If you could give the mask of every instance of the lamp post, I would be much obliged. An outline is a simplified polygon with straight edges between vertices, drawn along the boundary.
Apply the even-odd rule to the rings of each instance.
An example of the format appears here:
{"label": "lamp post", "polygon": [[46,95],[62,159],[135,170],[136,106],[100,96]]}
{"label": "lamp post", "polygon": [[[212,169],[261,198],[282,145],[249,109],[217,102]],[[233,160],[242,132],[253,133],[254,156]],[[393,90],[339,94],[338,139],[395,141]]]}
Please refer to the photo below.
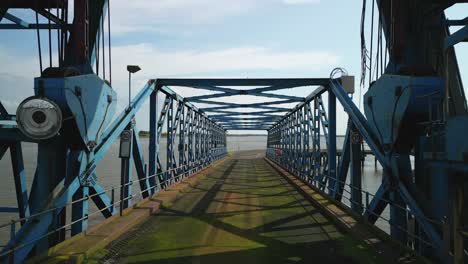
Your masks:
{"label": "lamp post", "polygon": [[129,73],[129,103],[129,107],[130,109],[131,101],[131,74],[139,71],[142,69],[137,65],[127,65],[127,70]]}

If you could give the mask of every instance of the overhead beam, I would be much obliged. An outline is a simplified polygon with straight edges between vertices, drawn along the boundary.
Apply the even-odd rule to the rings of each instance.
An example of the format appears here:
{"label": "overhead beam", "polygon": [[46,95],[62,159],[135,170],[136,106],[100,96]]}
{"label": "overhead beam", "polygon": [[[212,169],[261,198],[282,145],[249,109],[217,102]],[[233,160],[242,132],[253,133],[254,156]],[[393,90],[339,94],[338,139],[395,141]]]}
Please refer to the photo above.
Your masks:
{"label": "overhead beam", "polygon": [[330,82],[329,78],[284,78],[270,79],[259,78],[255,79],[157,79],[158,84],[164,86],[179,86],[192,87],[221,86],[275,86],[282,89],[304,86],[315,86],[326,85]]}
{"label": "overhead beam", "polygon": [[3,0],[1,1],[0,2],[0,8],[20,8],[22,9],[27,8],[31,8],[31,9],[35,7],[44,8],[60,8],[64,6],[68,2],[65,0],[50,0],[46,1],[28,0]]}
{"label": "overhead beam", "polygon": [[467,42],[468,40],[468,25],[465,25],[465,26],[452,34],[445,39],[444,44],[445,49],[452,47],[461,42]]}

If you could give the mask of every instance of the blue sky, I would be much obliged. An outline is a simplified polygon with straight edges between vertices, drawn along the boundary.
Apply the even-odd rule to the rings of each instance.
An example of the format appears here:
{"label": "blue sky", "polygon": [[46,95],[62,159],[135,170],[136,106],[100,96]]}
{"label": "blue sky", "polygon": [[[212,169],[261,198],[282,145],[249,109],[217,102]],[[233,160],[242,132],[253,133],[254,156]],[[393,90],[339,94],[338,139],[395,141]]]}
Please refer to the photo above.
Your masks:
{"label": "blue sky", "polygon": [[[154,1],[150,0],[111,0],[114,87],[120,95],[120,110],[124,107],[127,100],[127,76],[125,68],[126,64],[139,64],[143,70],[135,76],[134,86],[137,91],[149,78],[172,77],[327,77],[333,68],[339,66],[347,69],[349,73],[356,76],[360,76],[360,37],[361,1],[335,0],[166,0]],[[32,94],[32,80],[39,72],[35,31],[9,32],[2,31],[0,35],[0,57],[4,63],[0,70],[1,99],[10,111],[14,111],[16,105],[26,97]],[[468,43],[457,48],[462,75],[466,76],[468,72]],[[449,18],[464,18],[468,12],[467,4],[448,11]],[[141,129],[146,129],[147,105],[138,117]],[[312,87],[287,92],[291,94],[305,96],[312,91]],[[344,133],[346,115],[339,113],[339,133]],[[187,96],[195,93],[189,89],[180,89],[176,87],[175,90]],[[254,98],[248,98],[253,102]]]}

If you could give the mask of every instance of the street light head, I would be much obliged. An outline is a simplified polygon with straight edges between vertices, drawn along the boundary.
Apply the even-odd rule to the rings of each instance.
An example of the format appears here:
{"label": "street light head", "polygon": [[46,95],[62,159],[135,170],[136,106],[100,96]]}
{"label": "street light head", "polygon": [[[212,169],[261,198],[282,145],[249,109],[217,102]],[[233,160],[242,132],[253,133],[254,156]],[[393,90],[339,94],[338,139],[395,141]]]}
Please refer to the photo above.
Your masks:
{"label": "street light head", "polygon": [[129,71],[131,73],[135,73],[141,70],[141,68],[137,65],[127,65],[127,71]]}

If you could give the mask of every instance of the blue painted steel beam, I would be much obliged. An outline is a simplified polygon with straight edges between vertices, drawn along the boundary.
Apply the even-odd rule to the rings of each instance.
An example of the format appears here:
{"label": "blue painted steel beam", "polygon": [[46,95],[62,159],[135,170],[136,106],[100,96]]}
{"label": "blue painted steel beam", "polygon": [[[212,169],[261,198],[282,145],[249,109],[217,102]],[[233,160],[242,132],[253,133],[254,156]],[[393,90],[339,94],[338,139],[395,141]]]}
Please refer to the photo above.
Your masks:
{"label": "blue painted steel beam", "polygon": [[[274,116],[278,116],[283,117],[283,115],[274,115],[272,114],[283,113],[290,111],[290,108],[280,107],[272,107],[266,106],[263,108],[268,110],[255,111],[255,113],[249,112],[232,111],[224,110],[206,111],[206,109],[202,109],[206,112],[211,112],[216,113],[223,114],[227,116],[236,115],[253,115],[257,116],[259,115]],[[216,115],[210,115],[213,116],[218,116]],[[223,115],[218,115],[221,116]]]}
{"label": "blue painted steel beam", "polygon": [[[94,181],[89,187],[89,192],[92,197],[93,198],[91,198],[101,212],[103,216],[107,218],[115,214],[115,209],[111,199],[108,195],[106,191],[98,184]],[[97,178],[97,176],[94,177]]]}
{"label": "blue painted steel beam", "polygon": [[361,147],[362,141],[358,131],[351,122],[350,136],[349,140],[350,148],[350,157],[351,169],[350,167],[351,175],[350,183],[351,185],[351,207],[353,211],[361,215],[363,211],[362,198],[362,168],[361,164],[362,160],[362,151]]}
{"label": "blue painted steel beam", "polygon": [[0,213],[19,213],[19,208],[13,207],[0,207]]}
{"label": "blue painted steel beam", "polygon": [[235,92],[230,92],[215,94],[211,94],[198,96],[186,97],[185,99],[190,100],[188,101],[202,103],[206,102],[206,99],[210,99],[226,97],[240,95],[248,95],[260,97],[276,98],[281,99],[287,99],[294,100],[298,102],[302,102],[305,98],[301,97],[284,95],[279,94],[265,93],[255,93],[251,92],[248,90],[235,90]]}
{"label": "blue painted steel beam", "polygon": [[[0,252],[4,252],[9,250],[18,244],[24,244],[24,246],[15,251],[14,260],[15,263],[22,263],[31,250],[48,231],[49,225],[53,220],[54,212],[52,211],[41,215],[34,218],[30,218],[18,232],[16,235],[16,240],[9,241],[5,248]],[[78,177],[65,186],[65,179],[62,180],[52,191],[45,207],[46,208],[63,208],[67,202],[71,200],[73,195],[81,186],[79,178]]]}
{"label": "blue painted steel beam", "polygon": [[86,198],[89,197],[89,186],[80,186],[75,193],[72,198],[74,202],[72,209],[72,222],[76,222],[71,226],[71,236],[74,236],[86,230],[88,226],[88,219],[82,219],[87,217],[88,212],[89,208],[89,200]]}
{"label": "blue painted steel beam", "polygon": [[337,179],[338,179],[335,183],[334,191],[333,192],[333,196],[336,200],[341,201],[349,169],[350,161],[350,141],[351,143],[350,136],[350,129],[348,125],[345,136],[342,148],[341,157],[338,168],[337,173]]}
{"label": "blue painted steel beam", "polygon": [[444,44],[444,48],[447,49],[456,45],[459,43],[468,41],[468,25],[465,25],[465,26],[452,34],[445,39]]}
{"label": "blue painted steel beam", "polygon": [[16,126],[16,125],[12,127],[5,127],[0,125],[0,142],[17,142],[15,141],[28,142],[36,143],[39,141],[31,139],[25,136]]}
{"label": "blue painted steel beam", "polygon": [[3,17],[9,20],[17,25],[22,28],[29,28],[29,23],[9,13],[5,13]]}
{"label": "blue painted steel beam", "polygon": [[1,143],[3,144],[0,144],[0,160],[1,160],[6,152],[9,148],[9,145],[5,144]]}
{"label": "blue painted steel beam", "polygon": [[[329,141],[328,146],[328,175],[330,186],[334,186],[334,182],[336,181],[336,159],[337,155],[336,142],[336,97],[334,93],[330,92],[328,94],[328,108],[329,120],[328,129],[329,127],[328,134]],[[330,194],[332,191],[332,187],[330,187],[329,190]],[[323,117],[323,112],[322,115]]]}
{"label": "blue painted steel beam", "polygon": [[[203,100],[192,100],[192,103],[193,102],[216,105],[223,106],[225,107],[220,108],[212,107],[215,109],[221,109],[242,108],[250,108],[257,107],[267,109],[277,110],[279,109],[283,109],[285,108],[271,107],[266,107],[264,106],[292,103],[297,103],[297,100],[291,99],[287,99],[283,100],[279,100],[267,102],[258,103],[242,104],[236,103],[222,102]],[[210,108],[200,108],[205,111],[208,109],[212,109]]]}
{"label": "blue painted steel beam", "polygon": [[[153,91],[150,96],[150,105],[149,128],[150,137],[149,142],[149,170],[148,174],[151,176],[156,175],[157,171],[157,156],[159,152],[158,147],[159,149],[159,142],[157,130],[158,124],[157,126],[158,118],[157,112],[158,110],[158,91]],[[158,179],[155,176],[150,179],[150,186],[155,186]],[[154,194],[156,190],[155,188],[150,190],[151,194]]]}
{"label": "blue painted steel beam", "polygon": [[94,163],[96,163],[101,160],[103,156],[107,151],[115,140],[120,136],[120,134],[126,127],[130,122],[146,100],[148,99],[155,88],[155,82],[149,81],[141,91],[137,95],[132,101],[129,108],[121,113],[114,121],[104,132],[100,138],[97,147],[96,147]]}
{"label": "blue painted steel beam", "polygon": [[0,116],[5,116],[9,114],[8,112],[1,102],[0,100]]}
{"label": "blue painted steel beam", "polygon": [[467,17],[463,19],[445,19],[443,23],[444,25],[451,26],[463,26],[468,25],[468,17]]}
{"label": "blue painted steel beam", "polygon": [[274,117],[275,116],[263,117],[222,117],[212,116],[210,117],[212,120],[219,121],[260,121],[276,121],[281,118],[280,116]]}
{"label": "blue painted steel beam", "polygon": [[441,252],[443,242],[441,237],[430,221],[428,221],[427,214],[425,214],[417,203],[413,196],[409,191],[407,187],[400,181],[398,188],[399,188],[399,193],[404,201],[408,206],[411,212],[413,213],[419,224],[422,228],[427,236],[429,237],[430,242],[435,243],[435,248],[438,252],[436,253],[440,256],[444,256],[444,252]]}
{"label": "blue painted steel beam", "polygon": [[227,130],[248,130],[255,131],[266,130],[269,128],[267,127],[252,128],[250,127],[230,127],[232,128],[227,128]]}
{"label": "blue painted steel beam", "polygon": [[138,128],[134,125],[133,132],[133,149],[132,153],[135,167],[137,174],[139,184],[142,191],[142,197],[145,198],[149,197],[151,193],[150,188],[155,184],[151,185],[150,180],[147,176],[147,166],[145,162],[144,157],[143,151],[139,136],[139,132]]}
{"label": "blue painted steel beam", "polygon": [[377,139],[377,137],[372,131],[368,124],[367,120],[356,106],[349,97],[341,85],[339,80],[332,80],[330,84],[330,88],[346,111],[355,125],[359,132],[367,143],[377,159],[384,169],[390,169],[389,160],[385,156],[383,152],[382,147]]}
{"label": "blue painted steel beam", "polygon": [[[22,151],[21,142],[16,142],[10,146],[10,150],[12,166],[13,173],[17,200],[18,209],[20,218],[24,218],[29,216],[30,214],[28,199],[28,195],[26,181],[26,174],[24,168],[24,164]],[[21,222],[24,224],[24,221]]]}
{"label": "blue painted steel beam", "polygon": [[95,182],[96,176],[94,171],[90,174],[90,178],[82,174],[86,169],[86,154],[81,151],[73,151],[68,154],[67,179],[66,183],[76,178],[76,175],[81,175],[78,178],[80,182],[80,186],[72,196],[72,210],[71,221],[75,223],[71,227],[71,235],[73,236],[78,234],[86,230],[88,226],[88,220],[86,217],[88,213],[89,205],[89,185],[93,182]]}
{"label": "blue painted steel beam", "polygon": [[389,188],[388,177],[384,177],[382,183],[379,187],[365,211],[364,216],[364,217],[369,223],[374,224],[382,213],[387,205],[389,200]]}
{"label": "blue painted steel beam", "polygon": [[[317,88],[310,94],[305,98],[305,101],[297,105],[292,109],[289,109],[287,114],[283,116],[283,119],[285,119],[300,109],[306,104],[311,102],[313,100],[319,96],[327,90],[324,86],[321,86]],[[282,120],[278,121],[281,122]]]}

